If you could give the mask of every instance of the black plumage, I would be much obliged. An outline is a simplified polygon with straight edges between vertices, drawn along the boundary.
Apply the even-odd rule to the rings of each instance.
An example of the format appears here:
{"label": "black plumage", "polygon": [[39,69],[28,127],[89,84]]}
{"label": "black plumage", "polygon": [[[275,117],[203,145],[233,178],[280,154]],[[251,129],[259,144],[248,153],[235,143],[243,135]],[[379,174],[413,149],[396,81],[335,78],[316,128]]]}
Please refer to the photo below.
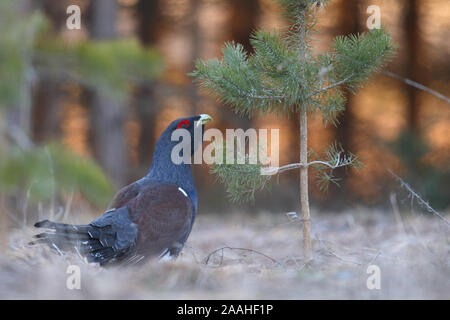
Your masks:
{"label": "black plumage", "polygon": [[202,143],[204,124],[212,119],[207,114],[193,117],[179,119],[172,122],[161,135],[156,144],[151,169],[143,178],[121,189],[116,195],[109,209],[103,215],[86,225],[73,225],[53,222],[48,220],[37,222],[34,227],[48,229],[48,231],[38,234],[32,244],[44,243],[59,252],[76,250],[90,262],[103,264],[133,264],[147,260],[148,258],[177,257],[182,249],[192,229],[197,211],[197,193],[189,163],[175,164],[171,158],[172,149],[178,142],[171,139],[172,133],[181,128],[188,130],[191,135],[191,157],[198,146],[193,143],[198,143],[194,138],[194,130],[200,129]]}

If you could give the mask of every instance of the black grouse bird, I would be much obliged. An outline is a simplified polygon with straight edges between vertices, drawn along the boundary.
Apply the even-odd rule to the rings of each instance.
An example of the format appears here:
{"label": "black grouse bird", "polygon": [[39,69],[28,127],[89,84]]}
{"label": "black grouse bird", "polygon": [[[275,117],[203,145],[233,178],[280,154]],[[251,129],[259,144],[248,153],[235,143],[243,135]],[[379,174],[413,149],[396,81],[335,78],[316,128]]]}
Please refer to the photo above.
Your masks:
{"label": "black grouse bird", "polygon": [[[104,214],[87,225],[73,225],[53,222],[48,220],[37,222],[34,227],[50,229],[48,231],[34,236],[37,239],[30,244],[44,243],[58,251],[65,251],[76,250],[90,262],[104,264],[134,264],[152,257],[160,258],[177,257],[184,245],[191,231],[197,211],[197,192],[189,163],[175,164],[171,158],[172,150],[180,141],[172,141],[171,136],[174,131],[183,128],[189,131],[191,138],[191,157],[203,140],[204,124],[213,119],[208,115],[202,115],[179,119],[172,122],[161,135],[156,143],[151,167],[147,175],[135,182],[121,189],[116,195],[109,209]],[[198,131],[201,125],[201,138],[194,141],[194,130]]]}

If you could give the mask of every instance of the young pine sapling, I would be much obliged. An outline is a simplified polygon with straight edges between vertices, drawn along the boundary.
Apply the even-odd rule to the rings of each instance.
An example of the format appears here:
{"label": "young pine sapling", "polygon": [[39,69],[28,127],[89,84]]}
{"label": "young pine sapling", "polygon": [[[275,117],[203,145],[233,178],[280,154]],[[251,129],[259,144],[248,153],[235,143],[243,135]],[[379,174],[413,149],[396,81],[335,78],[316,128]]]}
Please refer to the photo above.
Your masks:
{"label": "young pine sapling", "polygon": [[[319,181],[320,189],[326,189],[329,182],[336,183],[337,179],[333,175],[333,169],[346,166],[359,166],[360,162],[353,154],[345,154],[339,144],[332,144],[326,152],[326,159],[308,162],[308,141],[307,118],[310,113],[319,112],[323,115],[324,123],[337,124],[337,116],[344,110],[345,100],[342,90],[345,88],[354,93],[366,82],[370,75],[381,68],[393,53],[393,48],[389,34],[381,29],[375,29],[363,34],[337,37],[334,41],[331,52],[315,55],[310,46],[312,29],[315,23],[316,8],[328,1],[306,0],[279,0],[290,25],[286,30],[273,32],[261,31],[255,32],[250,40],[255,52],[248,55],[240,44],[226,43],[223,48],[223,58],[206,61],[199,60],[192,75],[202,88],[206,89],[221,101],[231,106],[238,115],[251,117],[255,112],[283,115],[298,113],[300,117],[300,149],[299,162],[269,169],[275,174],[296,169],[300,169],[300,197],[304,256],[306,260],[312,259],[311,234],[311,224],[308,194],[308,168],[315,165],[321,174]],[[227,186],[227,190],[233,200],[238,201],[253,197],[254,192],[267,186],[267,176],[260,176],[260,165],[224,163],[214,165],[212,170]]]}

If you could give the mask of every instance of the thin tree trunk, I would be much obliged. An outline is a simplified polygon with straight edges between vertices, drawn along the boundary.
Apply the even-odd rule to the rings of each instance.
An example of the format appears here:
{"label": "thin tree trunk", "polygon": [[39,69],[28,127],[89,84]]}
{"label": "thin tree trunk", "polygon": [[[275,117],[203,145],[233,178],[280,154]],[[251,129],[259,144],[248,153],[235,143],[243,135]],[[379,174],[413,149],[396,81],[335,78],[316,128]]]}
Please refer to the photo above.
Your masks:
{"label": "thin tree trunk", "polygon": [[[308,168],[309,167],[305,166],[300,169],[300,190],[301,210],[302,224],[303,244],[304,256],[305,260],[310,260],[312,257],[311,234],[311,223],[309,206],[308,183]],[[307,112],[306,107],[302,107],[300,117],[300,162],[303,164],[307,164],[308,160],[307,155]]]}
{"label": "thin tree trunk", "polygon": [[[308,159],[307,154],[308,150],[307,127],[307,105],[300,105],[300,163],[305,164],[300,170],[300,191],[301,211],[302,223],[303,245],[304,257],[306,261],[310,260],[312,257],[311,232],[311,222],[309,206],[308,183],[308,165],[307,167]],[[306,61],[306,41],[305,10],[300,17],[299,26],[299,45],[300,57],[302,64],[301,68],[304,69],[304,64]]]}

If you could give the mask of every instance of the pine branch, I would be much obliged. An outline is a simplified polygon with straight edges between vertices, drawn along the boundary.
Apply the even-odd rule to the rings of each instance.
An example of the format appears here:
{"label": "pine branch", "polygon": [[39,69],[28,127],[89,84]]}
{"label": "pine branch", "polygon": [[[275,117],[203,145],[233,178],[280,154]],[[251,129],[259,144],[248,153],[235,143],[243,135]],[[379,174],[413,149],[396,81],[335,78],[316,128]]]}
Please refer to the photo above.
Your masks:
{"label": "pine branch", "polygon": [[[240,93],[237,95],[230,94],[232,97],[237,99],[242,98],[246,98],[262,100],[279,100],[286,99],[286,96],[282,95],[271,95],[273,94],[266,95],[256,95],[249,92],[244,92],[244,90],[230,80],[223,76],[214,79],[204,72],[198,71],[194,75],[215,84],[219,86],[224,90],[228,90],[225,86],[221,86],[218,80],[222,80],[228,83],[235,88],[235,90]],[[250,91],[256,91],[256,88],[250,88]],[[265,91],[267,90],[262,90]]]}
{"label": "pine branch", "polygon": [[307,96],[307,98],[309,98],[324,92],[339,86],[344,84],[350,80],[353,76],[354,75],[351,75],[339,81],[322,88],[319,90],[312,93]]}
{"label": "pine branch", "polygon": [[293,170],[304,167],[308,167],[316,165],[321,165],[329,168],[330,169],[335,169],[351,165],[356,164],[358,158],[354,157],[347,157],[345,156],[341,157],[342,152],[340,152],[336,160],[328,161],[322,161],[318,160],[309,162],[306,165],[301,163],[293,163],[281,166],[282,167],[264,167],[263,170],[265,174],[269,175],[273,175],[281,173],[286,171]]}
{"label": "pine branch", "polygon": [[[226,185],[226,189],[228,196],[232,202],[243,202],[246,200],[254,200],[255,193],[266,188],[271,176],[262,175],[261,173],[262,165],[258,159],[251,158],[249,154],[241,154],[239,149],[234,150],[233,158],[231,163],[226,163],[228,161],[227,157],[226,146],[223,147],[223,150],[219,151],[221,147],[218,146],[219,149],[215,152],[221,152],[226,162],[222,164],[214,164],[211,168],[210,172],[216,175],[218,180]],[[244,160],[242,164],[237,162],[241,155],[244,155]]]}

